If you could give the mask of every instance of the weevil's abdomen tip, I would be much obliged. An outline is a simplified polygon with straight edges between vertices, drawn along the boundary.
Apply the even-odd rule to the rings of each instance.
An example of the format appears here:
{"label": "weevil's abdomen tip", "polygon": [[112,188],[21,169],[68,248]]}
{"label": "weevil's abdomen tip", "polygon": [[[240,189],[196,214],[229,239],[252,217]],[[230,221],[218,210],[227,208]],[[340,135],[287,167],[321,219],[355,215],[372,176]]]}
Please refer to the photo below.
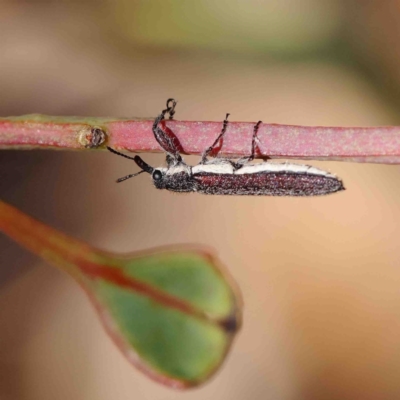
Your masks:
{"label": "weevil's abdomen tip", "polygon": [[338,180],[338,187],[336,191],[336,192],[345,191],[346,189],[343,183],[339,178]]}

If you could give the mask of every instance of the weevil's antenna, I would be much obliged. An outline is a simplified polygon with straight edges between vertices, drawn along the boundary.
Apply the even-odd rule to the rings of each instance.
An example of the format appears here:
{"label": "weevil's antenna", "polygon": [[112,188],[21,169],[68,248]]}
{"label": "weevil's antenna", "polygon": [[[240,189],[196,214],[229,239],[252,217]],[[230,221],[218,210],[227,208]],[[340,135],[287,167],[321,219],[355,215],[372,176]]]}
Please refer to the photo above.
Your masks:
{"label": "weevil's antenna", "polygon": [[128,156],[124,154],[113,149],[112,148],[107,146],[107,149],[111,152],[115,154],[128,159],[136,161],[135,160],[135,158],[133,157]]}
{"label": "weevil's antenna", "polygon": [[126,180],[127,179],[134,177],[144,172],[150,173],[151,175],[154,169],[154,168],[149,165],[138,156],[131,157],[117,151],[107,146],[107,149],[111,152],[122,157],[135,161],[135,163],[143,170],[137,173],[128,175],[124,177],[118,179],[117,182],[119,183]]}
{"label": "weevil's antenna", "polygon": [[132,178],[144,172],[147,172],[143,170],[139,172],[134,174],[130,174],[124,177],[117,179],[116,182],[119,183],[131,178]]}

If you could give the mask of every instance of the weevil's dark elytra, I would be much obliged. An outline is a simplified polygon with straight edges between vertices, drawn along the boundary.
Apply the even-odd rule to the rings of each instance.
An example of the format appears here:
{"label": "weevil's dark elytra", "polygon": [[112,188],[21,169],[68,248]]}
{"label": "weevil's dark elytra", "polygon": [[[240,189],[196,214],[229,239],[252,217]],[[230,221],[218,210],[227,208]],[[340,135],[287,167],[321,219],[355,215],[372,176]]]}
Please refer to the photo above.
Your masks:
{"label": "weevil's dark elytra", "polygon": [[[250,156],[246,158],[237,160],[226,159],[217,157],[219,149],[218,144],[222,142],[228,128],[228,113],[223,123],[222,130],[212,145],[204,151],[200,163],[195,166],[187,165],[180,154],[182,147],[178,140],[172,132],[162,127],[162,123],[167,113],[172,120],[177,102],[173,99],[168,99],[166,107],[154,121],[152,130],[156,140],[166,152],[166,167],[153,168],[145,162],[138,156],[131,157],[107,147],[113,153],[135,161],[142,171],[119,178],[116,182],[121,182],[145,172],[151,174],[153,182],[156,188],[179,192],[195,192],[213,195],[232,195],[311,196],[324,195],[344,190],[343,182],[334,175],[314,167],[300,164],[264,162],[258,163],[250,163],[254,160],[258,145],[257,135],[261,120],[254,126]],[[214,154],[214,158],[208,159],[210,154]]]}

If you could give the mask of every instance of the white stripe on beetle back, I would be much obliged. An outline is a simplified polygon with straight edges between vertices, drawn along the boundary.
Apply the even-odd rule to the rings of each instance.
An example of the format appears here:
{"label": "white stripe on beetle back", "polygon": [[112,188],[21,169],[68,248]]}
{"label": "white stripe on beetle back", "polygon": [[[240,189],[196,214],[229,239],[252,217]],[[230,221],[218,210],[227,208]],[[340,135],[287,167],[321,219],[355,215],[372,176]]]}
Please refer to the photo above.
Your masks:
{"label": "white stripe on beetle back", "polygon": [[229,163],[223,162],[225,163],[205,164],[200,164],[192,167],[192,173],[195,175],[201,173],[225,174],[234,174],[234,169],[231,163]]}
{"label": "white stripe on beetle back", "polygon": [[188,173],[186,174],[190,175],[190,171],[191,167],[183,163],[177,164],[179,165],[169,167],[168,169],[164,168],[157,168],[163,172],[165,171],[166,173],[166,175],[171,175],[183,172]]}
{"label": "white stripe on beetle back", "polygon": [[230,174],[239,175],[259,173],[275,173],[284,172],[288,173],[318,175],[336,179],[336,176],[325,171],[312,166],[304,165],[300,164],[280,163],[262,162],[264,163],[252,164],[248,164],[235,171],[231,163],[226,163],[204,164],[193,166],[192,169],[193,174],[205,173],[220,174]]}
{"label": "white stripe on beetle back", "polygon": [[278,163],[262,162],[264,163],[253,164],[249,164],[244,166],[236,171],[234,172],[239,175],[246,174],[251,174],[263,172],[268,173],[282,172],[299,174],[303,174],[318,175],[331,178],[336,178],[336,176],[318,168],[306,165],[285,163]]}

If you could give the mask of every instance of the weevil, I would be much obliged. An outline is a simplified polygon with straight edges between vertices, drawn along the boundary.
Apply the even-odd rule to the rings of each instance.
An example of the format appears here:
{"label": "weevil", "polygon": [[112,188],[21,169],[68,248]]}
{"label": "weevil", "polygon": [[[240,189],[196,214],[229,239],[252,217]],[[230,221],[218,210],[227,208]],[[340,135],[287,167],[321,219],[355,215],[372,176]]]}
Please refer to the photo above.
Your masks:
{"label": "weevil", "polygon": [[[221,131],[212,145],[203,152],[200,163],[194,166],[187,165],[180,154],[182,147],[176,137],[168,133],[160,127],[160,123],[165,119],[166,114],[169,114],[169,119],[173,119],[177,102],[173,99],[168,99],[166,107],[155,119],[152,128],[153,133],[156,140],[166,153],[166,167],[155,168],[149,165],[138,156],[130,157],[111,148],[107,147],[111,152],[134,161],[141,168],[140,172],[124,176],[116,181],[121,182],[145,172],[151,175],[154,185],[158,189],[164,189],[176,192],[194,192],[213,195],[300,196],[311,196],[324,195],[344,190],[343,182],[336,176],[318,168],[306,165],[289,163],[274,163],[267,161],[256,163],[250,163],[255,159],[256,150],[259,150],[257,133],[262,122],[260,121],[254,125],[250,156],[237,160],[216,157],[219,151],[218,144],[222,142],[223,138],[227,131],[229,114],[226,115]],[[209,159],[210,154],[216,154],[213,158]]]}

